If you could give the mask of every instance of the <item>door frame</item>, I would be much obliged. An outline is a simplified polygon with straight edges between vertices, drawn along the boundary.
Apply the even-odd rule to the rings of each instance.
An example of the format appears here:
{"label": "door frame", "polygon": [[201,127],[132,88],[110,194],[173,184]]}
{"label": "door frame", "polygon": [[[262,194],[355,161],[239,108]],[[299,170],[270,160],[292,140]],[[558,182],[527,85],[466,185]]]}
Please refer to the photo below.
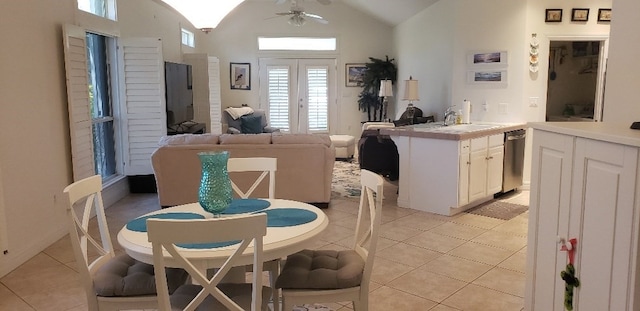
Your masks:
{"label": "door frame", "polygon": [[[594,114],[593,118],[594,122],[601,122],[603,113],[606,72],[606,69],[608,57],[609,35],[599,35],[561,36],[550,35],[546,36],[547,56],[550,56],[550,41],[600,41],[603,43],[599,52],[598,61],[598,66],[596,82],[596,89],[594,101]],[[548,97],[548,84],[549,78],[547,75],[544,94]],[[547,103],[545,99],[545,117],[546,115],[546,105]]]}
{"label": "door frame", "polygon": [[[297,86],[295,90],[290,90],[290,97],[297,103],[299,99],[299,88],[298,83],[299,79],[298,75],[300,68],[300,61],[311,61],[316,60],[332,62],[333,75],[330,71],[328,88],[329,92],[328,113],[328,133],[332,133],[334,128],[338,128],[338,82],[337,84],[338,75],[337,70],[338,58],[334,56],[308,56],[306,57],[260,57],[258,60],[258,73],[259,79],[258,83],[259,89],[259,108],[265,110],[268,115],[266,90],[263,79],[266,77],[263,71],[263,64],[270,61],[277,62],[295,62],[297,67],[295,71],[291,73],[292,75],[291,79],[295,79],[296,83],[291,84]],[[296,115],[294,118],[297,125],[299,123]],[[294,132],[300,132],[297,128]],[[292,132],[293,128],[290,129]]]}

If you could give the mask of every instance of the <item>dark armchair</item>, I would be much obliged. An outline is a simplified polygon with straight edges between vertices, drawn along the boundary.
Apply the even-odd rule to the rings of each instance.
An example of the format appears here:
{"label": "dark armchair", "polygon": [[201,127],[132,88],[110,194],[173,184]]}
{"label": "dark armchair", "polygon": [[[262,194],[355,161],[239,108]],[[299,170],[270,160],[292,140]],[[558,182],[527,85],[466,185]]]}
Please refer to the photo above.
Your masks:
{"label": "dark armchair", "polygon": [[227,133],[232,134],[253,134],[266,133],[279,132],[279,129],[268,126],[268,121],[264,110],[255,109],[253,113],[245,115],[235,119],[225,110],[223,113],[223,119],[228,125]]}

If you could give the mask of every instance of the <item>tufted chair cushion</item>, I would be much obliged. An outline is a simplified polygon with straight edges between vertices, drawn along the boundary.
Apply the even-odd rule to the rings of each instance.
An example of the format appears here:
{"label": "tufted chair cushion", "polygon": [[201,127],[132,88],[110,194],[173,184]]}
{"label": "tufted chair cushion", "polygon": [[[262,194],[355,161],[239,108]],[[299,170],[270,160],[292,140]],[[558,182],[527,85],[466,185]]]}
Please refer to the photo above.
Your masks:
{"label": "tufted chair cushion", "polygon": [[[154,266],[140,262],[125,254],[121,254],[116,256],[100,268],[94,277],[94,287],[98,296],[109,297],[128,296],[151,295],[156,295],[156,290],[154,272]],[[186,282],[188,275],[183,269],[167,269],[167,281],[170,293],[174,292],[177,288]]]}
{"label": "tufted chair cushion", "polygon": [[282,270],[281,274],[276,283],[276,288],[291,289],[339,289],[359,286],[361,284],[365,262],[354,250],[334,251],[336,250],[304,250],[295,254],[288,256],[285,265]]}

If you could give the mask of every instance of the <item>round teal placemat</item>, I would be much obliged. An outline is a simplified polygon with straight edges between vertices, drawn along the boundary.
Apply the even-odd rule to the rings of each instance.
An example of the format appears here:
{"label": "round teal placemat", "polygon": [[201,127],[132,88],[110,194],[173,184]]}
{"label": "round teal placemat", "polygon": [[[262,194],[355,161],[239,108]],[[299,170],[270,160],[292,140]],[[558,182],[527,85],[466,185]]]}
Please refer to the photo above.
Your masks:
{"label": "round teal placemat", "polygon": [[206,249],[222,247],[228,246],[240,243],[242,241],[238,240],[234,240],[236,241],[217,242],[213,243],[208,243],[186,244],[175,244],[178,246],[183,248],[198,249]]}
{"label": "round teal placemat", "polygon": [[146,220],[150,218],[163,219],[204,219],[205,217],[199,214],[186,212],[174,212],[170,213],[165,213],[146,216],[134,219],[128,222],[126,226],[128,230],[139,232],[147,232]]}
{"label": "round teal placemat", "polygon": [[266,209],[270,206],[270,202],[262,199],[233,199],[229,206],[221,214],[235,214],[250,213]]}
{"label": "round teal placemat", "polygon": [[267,227],[283,227],[294,226],[303,224],[311,222],[317,219],[317,214],[313,212],[307,210],[294,208],[278,208],[264,211],[267,215]]}

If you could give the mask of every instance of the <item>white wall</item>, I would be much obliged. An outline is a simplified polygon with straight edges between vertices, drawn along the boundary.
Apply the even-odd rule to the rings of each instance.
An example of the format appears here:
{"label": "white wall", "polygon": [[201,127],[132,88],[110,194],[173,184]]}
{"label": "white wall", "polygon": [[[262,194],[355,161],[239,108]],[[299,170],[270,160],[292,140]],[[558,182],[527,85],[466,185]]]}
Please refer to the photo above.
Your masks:
{"label": "white wall", "polygon": [[[327,26],[309,20],[302,28],[289,25],[286,17],[273,18],[275,13],[289,10],[287,5],[275,6],[272,1],[246,1],[240,5],[223,20],[218,27],[206,36],[206,41],[201,40],[207,53],[220,59],[222,108],[244,104],[257,108],[259,102],[258,59],[262,57],[329,57],[338,59],[337,76],[337,95],[338,103],[330,108],[339,121],[337,127],[331,128],[331,133],[348,134],[359,138],[361,130],[361,121],[366,120],[366,114],[358,110],[358,95],[362,88],[345,87],[345,63],[365,63],[372,57],[384,59],[386,54],[392,59],[393,33],[391,27],[338,1],[328,6],[321,5],[315,1],[305,1],[303,5],[306,11],[323,16],[330,22]],[[336,36],[338,40],[338,52],[322,53],[259,52],[257,46],[257,36]],[[229,86],[229,62],[251,63],[251,90],[231,90]]]}
{"label": "white wall", "polygon": [[611,27],[610,48],[603,118],[603,122],[620,122],[624,124],[630,124],[634,121],[640,121],[640,105],[637,100],[640,95],[640,75],[640,61],[638,61],[638,51],[640,51],[640,34],[638,30],[640,26],[637,15],[640,10],[640,1],[634,0],[615,0],[613,6]]}
{"label": "white wall", "polygon": [[[76,23],[75,0],[23,0],[18,1],[0,1],[0,38],[5,43],[0,51],[0,142],[0,169],[2,176],[0,207],[5,209],[7,240],[10,249],[7,255],[0,254],[0,276],[4,275],[36,254],[64,235],[67,229],[61,190],[72,181],[70,158],[70,149],[63,52],[62,25]],[[181,49],[179,42],[179,23],[187,23],[180,16],[151,0],[120,1],[118,29],[123,36],[138,37],[163,37],[163,53],[168,60],[180,61]]]}

